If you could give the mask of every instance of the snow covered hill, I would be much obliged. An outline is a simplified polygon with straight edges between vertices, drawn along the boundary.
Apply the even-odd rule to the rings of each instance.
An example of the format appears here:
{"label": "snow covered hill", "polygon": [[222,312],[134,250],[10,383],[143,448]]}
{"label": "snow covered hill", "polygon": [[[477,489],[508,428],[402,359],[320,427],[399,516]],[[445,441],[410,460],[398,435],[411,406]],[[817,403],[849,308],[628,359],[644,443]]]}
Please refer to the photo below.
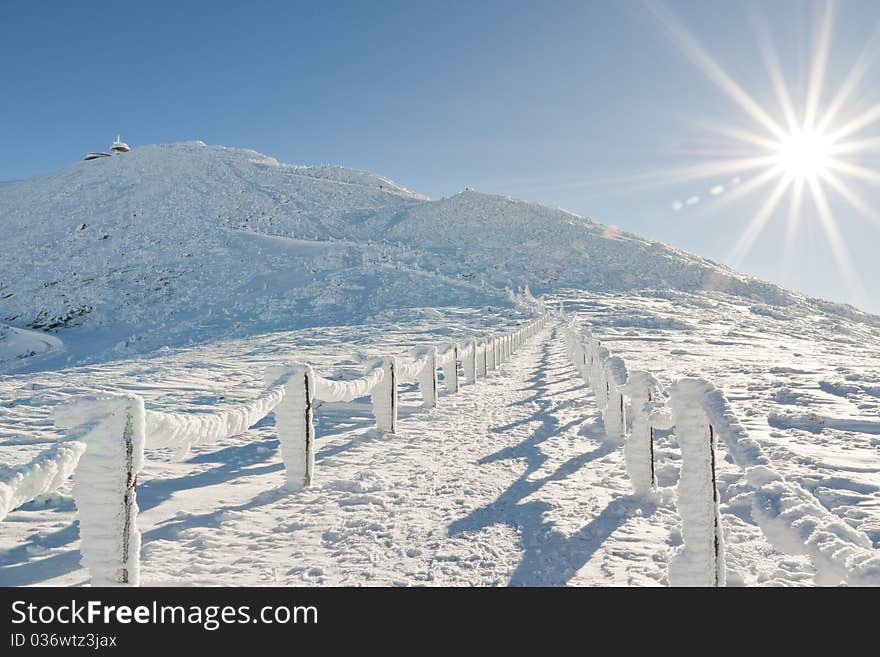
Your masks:
{"label": "snow covered hill", "polygon": [[[521,321],[532,312],[506,289],[524,285],[582,320],[629,368],[650,371],[664,387],[683,377],[703,376],[723,391],[739,421],[777,472],[864,551],[880,551],[880,318],[843,305],[804,297],[697,257],[560,210],[472,191],[433,201],[373,174],[336,167],[289,166],[257,153],[193,143],[140,147],[128,154],[79,163],[52,175],[0,185],[0,504],[11,511],[0,525],[0,585],[81,584],[89,579],[79,560],[80,532],[70,482],[25,504],[11,492],[24,471],[63,478],[37,456],[77,445],[52,419],[60,404],[86,396],[123,391],[140,395],[149,410],[198,418],[254,400],[265,389],[264,370],[289,360],[308,362],[325,377],[359,377],[367,361],[418,347],[487,336]],[[182,461],[163,447],[149,447],[138,482],[139,526],[143,532],[142,577],[145,584],[667,584],[670,559],[682,542],[682,520],[674,499],[683,457],[674,432],[657,433],[657,499],[649,504],[633,495],[623,450],[608,437],[596,389],[585,384],[567,353],[561,314],[513,359],[455,395],[442,391],[438,409],[422,409],[420,392],[410,385],[401,388],[399,433],[376,432],[368,398],[316,406],[316,484],[298,493],[285,489],[275,419],[269,414],[242,434],[195,446]],[[825,584],[840,582],[799,546],[768,535],[754,509],[755,487],[720,444],[718,466],[721,524],[724,530],[729,585]]]}
{"label": "snow covered hill", "polygon": [[[720,290],[773,306],[805,303],[800,296],[658,243],[651,242],[561,210],[472,191],[433,201],[373,174],[328,166],[290,166],[255,152],[190,142],[137,148],[125,155],[78,163],[51,175],[0,185],[0,321],[16,328],[51,332],[67,344],[63,362],[75,363],[225,337],[240,337],[300,327],[361,322],[390,308],[507,305],[506,286],[529,285],[537,293],[565,288],[596,290],[672,289],[687,291]],[[31,360],[15,359],[14,368],[28,367]],[[40,366],[58,362],[43,358]]]}

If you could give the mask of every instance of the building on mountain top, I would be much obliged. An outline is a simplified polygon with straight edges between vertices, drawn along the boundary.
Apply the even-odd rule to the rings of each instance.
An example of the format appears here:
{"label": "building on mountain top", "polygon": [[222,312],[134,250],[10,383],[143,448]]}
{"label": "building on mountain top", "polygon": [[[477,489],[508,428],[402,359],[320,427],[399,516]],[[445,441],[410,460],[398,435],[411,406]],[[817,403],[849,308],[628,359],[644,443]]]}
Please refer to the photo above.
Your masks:
{"label": "building on mountain top", "polygon": [[131,150],[130,146],[126,143],[121,141],[121,135],[117,135],[116,140],[111,144],[109,153],[105,152],[89,152],[84,155],[83,160],[93,160],[111,156],[117,154],[125,153]]}

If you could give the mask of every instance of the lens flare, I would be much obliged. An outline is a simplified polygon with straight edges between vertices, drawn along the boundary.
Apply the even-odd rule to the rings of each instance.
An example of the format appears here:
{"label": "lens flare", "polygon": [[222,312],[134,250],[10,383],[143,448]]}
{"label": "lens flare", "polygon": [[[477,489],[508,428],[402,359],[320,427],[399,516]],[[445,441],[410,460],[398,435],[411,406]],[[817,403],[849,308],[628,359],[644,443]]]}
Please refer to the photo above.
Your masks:
{"label": "lens flare", "polygon": [[[758,130],[712,122],[706,128],[738,145],[737,159],[717,159],[684,169],[676,177],[668,176],[670,184],[686,176],[695,181],[724,173],[735,176],[724,195],[711,192],[713,210],[762,190],[771,190],[729,254],[728,261],[735,266],[741,262],[788,197],[785,230],[783,253],[786,266],[793,253],[792,243],[804,224],[801,213],[808,198],[811,203],[829,251],[833,256],[854,300],[861,304],[866,297],[830,206],[828,192],[833,192],[858,214],[880,227],[880,217],[848,182],[852,180],[874,184],[880,183],[880,173],[851,158],[880,153],[880,137],[859,138],[859,133],[880,123],[880,103],[854,111],[846,122],[834,123],[848,114],[847,101],[857,96],[857,86],[880,50],[880,28],[869,40],[841,86],[832,94],[825,94],[835,10],[834,2],[828,0],[817,15],[811,59],[804,64],[809,73],[804,97],[798,100],[791,94],[765,20],[755,12],[750,15],[778,108],[764,108],[732,77],[665,6],[657,2],[648,5],[675,46],[757,126]],[[674,206],[677,211],[688,205],[687,201]],[[828,97],[832,99],[823,107],[822,100]]]}

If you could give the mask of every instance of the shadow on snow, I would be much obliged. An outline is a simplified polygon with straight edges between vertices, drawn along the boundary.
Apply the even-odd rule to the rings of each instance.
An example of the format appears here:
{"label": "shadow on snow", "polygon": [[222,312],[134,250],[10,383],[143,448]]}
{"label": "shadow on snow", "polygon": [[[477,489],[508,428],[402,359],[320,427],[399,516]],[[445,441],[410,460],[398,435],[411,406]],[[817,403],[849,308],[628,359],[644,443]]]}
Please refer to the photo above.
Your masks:
{"label": "shadow on snow", "polygon": [[[594,450],[571,458],[546,477],[529,479],[548,459],[539,445],[581,423],[580,419],[561,425],[552,412],[561,408],[550,389],[550,383],[561,371],[570,372],[570,368],[550,368],[549,340],[543,347],[543,353],[535,375],[530,378],[526,390],[534,390],[535,394],[521,403],[537,405],[537,409],[532,415],[512,423],[494,428],[493,432],[504,433],[516,427],[532,423],[539,423],[529,437],[518,444],[484,457],[479,464],[509,459],[522,459],[528,464],[523,474],[487,506],[476,509],[467,516],[452,523],[448,528],[450,535],[476,531],[495,524],[513,525],[520,533],[523,555],[509,582],[513,586],[557,586],[566,584],[616,530],[640,508],[649,514],[654,510],[628,495],[614,498],[595,518],[569,537],[563,534],[545,517],[552,508],[551,504],[541,501],[521,502],[550,482],[566,479],[591,462],[601,459],[614,451],[618,446],[605,441],[604,425],[598,417],[593,423],[584,425],[578,434],[603,441]],[[586,387],[577,385],[572,391]]]}

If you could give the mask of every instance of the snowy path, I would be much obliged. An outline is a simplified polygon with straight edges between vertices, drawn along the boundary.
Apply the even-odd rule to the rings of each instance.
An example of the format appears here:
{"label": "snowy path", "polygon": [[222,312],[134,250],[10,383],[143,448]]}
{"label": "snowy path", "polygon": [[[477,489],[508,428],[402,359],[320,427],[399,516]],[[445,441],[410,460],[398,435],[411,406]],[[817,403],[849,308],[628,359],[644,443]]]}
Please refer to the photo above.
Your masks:
{"label": "snowy path", "polygon": [[551,339],[550,328],[479,386],[464,386],[458,395],[444,397],[436,411],[407,411],[398,436],[379,436],[371,430],[348,431],[321,445],[317,460],[318,484],[304,493],[281,493],[279,468],[260,476],[262,491],[251,499],[206,513],[182,513],[145,533],[144,583],[225,583],[332,584],[541,585],[661,582],[666,567],[652,556],[666,542],[669,531],[652,525],[628,496],[620,451],[607,447],[588,392],[566,360],[561,339]]}
{"label": "snowy path", "polygon": [[[399,434],[381,435],[371,428],[372,418],[368,403],[328,404],[317,410],[318,449],[315,486],[298,493],[287,492],[271,416],[245,434],[199,450],[183,463],[148,458],[138,491],[143,537],[142,584],[147,585],[664,585],[669,548],[681,539],[670,488],[656,507],[632,499],[621,448],[607,444],[592,394],[570,366],[559,331],[552,326],[538,335],[497,371],[454,395],[442,394],[439,407],[429,412],[419,407],[420,396],[414,388],[402,392]],[[0,551],[0,584],[85,584],[89,576],[79,565],[78,538],[71,499],[64,497],[44,509],[33,503],[11,514],[2,527],[12,548]],[[811,583],[812,570],[804,559],[783,557],[767,545],[756,526],[725,503],[723,510],[731,584]],[[673,487],[677,478],[677,448],[660,439],[657,445],[659,483]],[[719,483],[723,503],[737,492],[738,473],[721,471]]]}

